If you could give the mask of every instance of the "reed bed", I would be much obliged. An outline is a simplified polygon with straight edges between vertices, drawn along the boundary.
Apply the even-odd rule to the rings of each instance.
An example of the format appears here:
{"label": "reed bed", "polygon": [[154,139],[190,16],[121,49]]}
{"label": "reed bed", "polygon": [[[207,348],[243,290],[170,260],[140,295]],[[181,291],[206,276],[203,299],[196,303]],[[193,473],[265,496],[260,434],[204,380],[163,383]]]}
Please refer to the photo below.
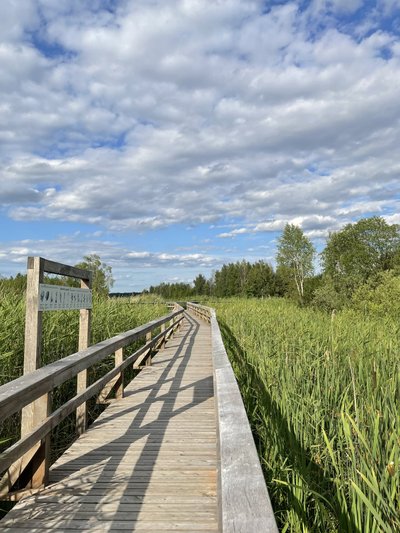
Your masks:
{"label": "reed bed", "polygon": [[[161,301],[125,298],[103,299],[94,298],[92,318],[92,344],[96,343],[145,323],[168,312],[165,304]],[[24,299],[13,292],[0,294],[0,385],[22,376],[23,368],[25,306]],[[45,365],[78,351],[78,335],[79,311],[54,311],[43,313],[42,361]],[[52,434],[52,448],[56,457],[69,445],[74,436],[74,417],[70,416],[58,426]],[[13,416],[0,424],[0,449],[8,446],[19,437],[19,416]],[[52,401],[53,409],[57,408],[76,393],[76,378],[75,378],[54,389]],[[114,366],[113,356],[110,356],[90,369],[88,375],[89,385]],[[90,420],[94,419],[101,409],[93,400],[88,403]],[[126,372],[126,379],[133,378],[133,373]],[[140,341],[130,347],[131,352],[139,345]],[[142,305],[149,302],[153,305]]]}
{"label": "reed bed", "polygon": [[400,322],[392,317],[376,318],[348,310],[330,316],[311,309],[301,309],[284,300],[233,300],[209,302],[216,309],[225,343],[233,364],[259,450],[279,526],[282,532],[338,532],[389,533],[400,531],[399,414],[400,376],[399,372]]}

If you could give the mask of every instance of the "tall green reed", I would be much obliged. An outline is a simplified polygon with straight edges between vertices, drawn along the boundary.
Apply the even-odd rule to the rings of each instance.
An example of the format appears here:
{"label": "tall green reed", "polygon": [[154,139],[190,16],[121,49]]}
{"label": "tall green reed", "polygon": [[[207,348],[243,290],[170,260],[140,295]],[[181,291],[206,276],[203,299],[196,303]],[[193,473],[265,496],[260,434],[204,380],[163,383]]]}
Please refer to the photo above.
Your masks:
{"label": "tall green reed", "polygon": [[283,300],[234,300],[214,302],[224,338],[238,379],[261,456],[278,521],[283,531],[390,532],[400,530],[399,507],[399,450],[400,445],[398,404],[400,388],[399,365],[399,323],[387,316],[384,320],[346,310],[331,317],[314,310],[299,308]]}
{"label": "tall green reed", "polygon": [[[112,336],[135,327],[167,313],[167,307],[161,302],[151,302],[151,305],[146,305],[146,301],[126,298],[106,299],[94,298],[92,318],[92,327],[91,344],[95,344]],[[24,329],[25,317],[25,303],[23,298],[12,292],[2,292],[0,296],[0,385],[15,379],[23,374]],[[55,311],[43,313],[42,358],[42,364],[45,365],[78,351],[79,311]],[[59,455],[72,440],[74,433],[74,417],[71,416],[58,426],[52,435],[54,455]],[[19,414],[0,423],[0,450],[19,438]],[[52,401],[53,410],[57,408],[76,393],[76,380],[75,377],[53,390]],[[113,355],[92,367],[89,372],[89,384],[96,380],[114,365]],[[89,402],[89,419],[95,418],[100,409],[93,400]],[[130,347],[132,351],[140,342]]]}

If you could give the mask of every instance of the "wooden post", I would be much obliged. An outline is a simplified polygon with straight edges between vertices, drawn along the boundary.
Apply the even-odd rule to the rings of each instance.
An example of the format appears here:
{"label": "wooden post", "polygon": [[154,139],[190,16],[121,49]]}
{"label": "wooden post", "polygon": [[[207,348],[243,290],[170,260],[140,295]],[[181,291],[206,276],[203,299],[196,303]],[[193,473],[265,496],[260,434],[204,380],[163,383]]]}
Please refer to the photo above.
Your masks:
{"label": "wooden post", "polygon": [[[148,357],[146,358],[145,365],[147,366],[151,366],[152,362],[151,361],[151,348],[150,348]],[[146,334],[146,343],[150,342],[152,338],[152,333],[151,331]]]}
{"label": "wooden post", "polygon": [[165,334],[164,335],[160,344],[160,348],[163,348],[165,345],[166,344],[165,331],[166,327],[164,322],[161,326],[161,333],[163,333]]}
{"label": "wooden post", "polygon": [[[80,309],[79,334],[78,350],[80,351],[86,349],[90,344],[91,316],[91,309]],[[87,406],[85,402],[76,409],[76,429],[78,434],[84,433],[87,427]],[[77,394],[83,392],[87,387],[87,370],[85,369],[77,375]],[[87,289],[91,289],[91,279],[81,279],[81,288]]]}
{"label": "wooden post", "polygon": [[[44,274],[49,273],[77,278],[83,280],[83,288],[90,288],[92,272],[55,262],[39,257],[28,257],[27,269],[26,312],[24,358],[24,375],[31,373],[41,367],[42,315],[44,310],[70,309],[71,299],[67,306],[65,300],[61,301],[60,287],[46,287],[44,283]],[[18,479],[20,488],[29,489],[36,489],[47,483],[50,464],[50,433],[46,437],[35,443],[29,451],[9,468],[5,477],[8,490],[12,490]],[[47,418],[51,415],[51,392],[44,395],[21,409],[21,438],[25,438]],[[90,321],[90,312],[81,310],[80,333],[79,348],[87,347],[89,341]],[[75,300],[75,309],[79,309],[82,300]],[[49,299],[49,293],[55,293],[55,300]],[[88,304],[89,302],[85,294],[84,298]]]}
{"label": "wooden post", "polygon": [[[115,385],[115,396],[118,400],[119,399],[124,397],[124,386],[123,381],[124,373],[122,370],[121,372],[118,376],[118,378]],[[115,367],[119,366],[123,361],[123,348],[119,348],[115,353]]]}
{"label": "wooden post", "polygon": [[[27,265],[26,315],[25,330],[24,363],[24,375],[29,373],[41,367],[41,347],[42,325],[42,313],[39,309],[39,289],[44,277],[44,270],[43,259],[39,257],[29,257]],[[41,441],[38,450],[33,457],[31,463],[30,481],[27,487],[34,488],[39,487],[47,482],[48,478],[50,455],[50,435]],[[21,438],[27,435],[47,417],[50,413],[50,396],[46,394],[29,405],[22,409],[21,430]]]}

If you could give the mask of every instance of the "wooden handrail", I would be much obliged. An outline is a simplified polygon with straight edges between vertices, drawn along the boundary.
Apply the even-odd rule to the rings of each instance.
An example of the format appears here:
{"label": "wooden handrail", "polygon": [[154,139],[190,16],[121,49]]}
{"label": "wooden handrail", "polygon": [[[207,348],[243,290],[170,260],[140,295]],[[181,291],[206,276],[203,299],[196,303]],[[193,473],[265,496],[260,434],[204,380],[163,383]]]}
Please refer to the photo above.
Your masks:
{"label": "wooden handrail", "polygon": [[[122,373],[129,366],[148,357],[152,350],[160,347],[178,326],[183,319],[184,309],[178,305],[176,311],[106,340],[25,375],[0,387],[0,419],[4,420],[33,402],[38,398],[89,367],[137,340],[148,335],[155,329],[160,327],[161,331],[144,345],[83,391],[79,391],[75,396],[49,415],[31,431],[10,447],[0,454],[0,474],[11,467],[11,471],[0,481],[0,497],[5,497],[15,483],[22,471],[21,458],[36,451],[37,443],[43,439],[64,419],[93,396],[101,392],[108,383],[119,377],[119,396],[123,395],[122,382]],[[171,323],[166,327],[167,322]]]}
{"label": "wooden handrail", "polygon": [[186,306],[188,311],[189,310],[190,310],[196,314],[197,316],[210,323],[213,309],[208,307],[193,303],[194,302],[187,302]]}
{"label": "wooden handrail", "polygon": [[73,354],[5,384],[0,387],[0,419],[4,420],[30,403],[85,369],[100,361],[120,348],[124,347],[144,336],[149,332],[183,313],[182,309],[108,339],[79,352]]}
{"label": "wooden handrail", "polygon": [[220,466],[219,471],[219,514],[220,528],[223,533],[246,533],[251,532],[278,533],[278,530],[268,492],[249,423],[240,392],[233,370],[227,355],[214,309],[188,302],[187,309],[211,324],[212,352],[214,371],[214,392],[216,400],[218,431],[218,441]]}
{"label": "wooden handrail", "polygon": [[156,336],[148,343],[129,356],[119,365],[107,373],[81,393],[76,395],[51,414],[44,422],[37,427],[29,434],[10,447],[4,452],[0,454],[0,472],[4,471],[12,465],[17,459],[30,450],[35,443],[42,439],[64,419],[69,415],[75,411],[76,407],[80,405],[102,390],[105,385],[129,366],[133,364],[141,355],[155,347],[159,340],[163,340],[168,333],[179,323],[177,321]]}

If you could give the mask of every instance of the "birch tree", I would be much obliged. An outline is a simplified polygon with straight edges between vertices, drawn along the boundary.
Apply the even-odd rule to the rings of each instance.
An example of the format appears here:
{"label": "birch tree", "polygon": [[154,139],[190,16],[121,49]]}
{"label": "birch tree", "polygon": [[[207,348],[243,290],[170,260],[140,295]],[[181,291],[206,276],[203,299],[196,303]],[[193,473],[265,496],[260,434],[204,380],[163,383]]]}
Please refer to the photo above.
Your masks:
{"label": "birch tree", "polygon": [[312,275],[314,271],[313,262],[316,252],[314,247],[310,240],[305,236],[301,228],[292,224],[286,224],[278,243],[277,264],[280,269],[286,271],[289,277],[294,281],[300,301],[303,302],[304,296],[304,281],[307,277]]}

